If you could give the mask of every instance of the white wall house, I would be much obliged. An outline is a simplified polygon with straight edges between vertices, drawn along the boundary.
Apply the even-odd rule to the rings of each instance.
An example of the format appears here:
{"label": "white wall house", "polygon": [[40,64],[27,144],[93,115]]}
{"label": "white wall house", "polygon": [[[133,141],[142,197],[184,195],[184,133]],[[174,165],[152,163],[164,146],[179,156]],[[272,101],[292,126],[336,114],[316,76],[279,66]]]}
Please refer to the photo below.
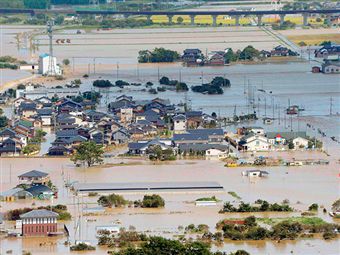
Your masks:
{"label": "white wall house", "polygon": [[306,148],[308,148],[308,141],[309,143],[308,139],[307,139],[300,137],[296,137],[298,138],[293,139],[294,148],[297,149],[301,147]]}
{"label": "white wall house", "polygon": [[179,133],[184,133],[186,130],[187,122],[186,117],[182,114],[180,114],[174,117],[173,118],[174,127],[173,130],[174,128],[174,133],[178,134]]}
{"label": "white wall house", "polygon": [[269,143],[267,138],[263,136],[259,135],[255,135],[246,139],[246,141],[244,145],[243,143],[243,148],[248,151],[267,151],[271,149],[272,147],[273,146]]}
{"label": "white wall house", "polygon": [[211,149],[206,150],[206,157],[211,158],[217,158],[221,159],[222,158],[226,158],[228,156],[228,152],[223,150],[211,148]]}
{"label": "white wall house", "polygon": [[[48,54],[44,53],[39,56],[39,73],[43,75],[48,75],[49,67],[50,57]],[[57,75],[61,75],[62,73],[61,69],[58,64],[57,66],[57,60],[54,56],[52,61],[54,66],[55,74]]]}

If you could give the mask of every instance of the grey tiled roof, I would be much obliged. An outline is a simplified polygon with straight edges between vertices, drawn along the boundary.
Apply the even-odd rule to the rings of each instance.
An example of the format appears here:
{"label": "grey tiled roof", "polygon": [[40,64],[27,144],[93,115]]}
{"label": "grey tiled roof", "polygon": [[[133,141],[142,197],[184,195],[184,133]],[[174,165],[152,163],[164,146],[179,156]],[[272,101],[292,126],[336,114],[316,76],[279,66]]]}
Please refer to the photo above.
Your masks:
{"label": "grey tiled roof", "polygon": [[21,220],[22,219],[31,218],[56,218],[60,215],[59,214],[45,209],[40,209],[38,210],[33,210],[29,212],[20,215]]}
{"label": "grey tiled roof", "polygon": [[228,147],[227,145],[215,144],[195,144],[187,143],[185,144],[179,144],[179,149],[182,151],[205,151],[209,149],[216,149],[224,151],[228,149]]}
{"label": "grey tiled roof", "polygon": [[287,140],[294,139],[298,137],[307,138],[307,135],[305,131],[301,131],[299,132],[268,132],[266,133],[266,137],[269,139],[274,139],[277,135],[281,135],[281,137]]}
{"label": "grey tiled roof", "polygon": [[187,190],[185,191],[194,190],[222,190],[223,186],[216,182],[150,182],[128,183],[114,183],[74,183],[74,189],[80,192],[99,191],[108,191],[106,192],[115,191],[142,191],[142,192],[155,190],[154,191],[168,190],[173,192],[177,190],[180,191]]}
{"label": "grey tiled roof", "polygon": [[41,171],[36,170],[32,170],[32,171],[27,172],[18,176],[19,177],[35,177],[33,178],[40,177],[44,177],[48,175],[49,174]]}

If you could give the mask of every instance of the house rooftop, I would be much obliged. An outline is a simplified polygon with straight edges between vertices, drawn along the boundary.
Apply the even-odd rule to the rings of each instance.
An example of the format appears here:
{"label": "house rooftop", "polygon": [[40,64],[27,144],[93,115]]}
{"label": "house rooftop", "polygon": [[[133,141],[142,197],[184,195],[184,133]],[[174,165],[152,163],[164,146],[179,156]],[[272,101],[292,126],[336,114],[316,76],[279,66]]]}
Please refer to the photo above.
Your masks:
{"label": "house rooftop", "polygon": [[142,192],[151,191],[155,192],[166,191],[173,192],[186,190],[184,191],[210,190],[210,191],[214,190],[216,191],[219,190],[223,190],[223,186],[216,182],[140,182],[138,183],[74,183],[74,189],[79,192],[88,192],[92,191],[105,192],[113,192],[111,191],[120,192]]}
{"label": "house rooftop", "polygon": [[289,140],[294,139],[298,137],[307,138],[307,135],[305,131],[302,131],[298,132],[268,132],[266,133],[266,137],[269,139],[274,139],[279,135],[287,140]]}
{"label": "house rooftop", "polygon": [[25,190],[28,192],[34,197],[38,197],[39,195],[44,193],[53,194],[53,191],[48,187],[44,185],[33,185],[33,186]]}
{"label": "house rooftop", "polygon": [[32,171],[27,172],[18,176],[19,177],[36,178],[42,178],[47,176],[49,174],[41,171],[36,170],[32,170]]}
{"label": "house rooftop", "polygon": [[20,215],[21,220],[22,219],[33,218],[56,218],[60,215],[59,214],[49,210],[43,209],[39,209],[37,210],[33,210],[29,212]]}

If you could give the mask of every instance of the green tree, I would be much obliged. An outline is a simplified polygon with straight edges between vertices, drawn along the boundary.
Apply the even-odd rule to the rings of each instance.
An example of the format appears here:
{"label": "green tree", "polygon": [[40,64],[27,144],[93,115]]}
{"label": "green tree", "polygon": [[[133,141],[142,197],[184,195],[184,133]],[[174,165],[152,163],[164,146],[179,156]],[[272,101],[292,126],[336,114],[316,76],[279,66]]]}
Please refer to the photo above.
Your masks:
{"label": "green tree", "polygon": [[288,148],[292,150],[293,149],[295,148],[293,141],[289,141],[288,146]]}
{"label": "green tree", "polygon": [[3,128],[7,126],[8,125],[8,121],[9,121],[7,117],[5,116],[0,116],[0,128]]}
{"label": "green tree", "polygon": [[62,61],[63,65],[68,66],[70,64],[70,60],[69,59],[65,59]]}
{"label": "green tree", "polygon": [[99,197],[98,201],[97,201],[99,205],[104,206],[102,207],[107,207],[111,208],[112,206],[119,207],[120,207],[126,204],[127,201],[125,200],[123,196],[115,194],[109,194],[111,195],[103,196]]}
{"label": "green tree", "polygon": [[184,20],[180,15],[177,19],[177,23],[182,24]]}
{"label": "green tree", "polygon": [[239,58],[245,60],[253,60],[254,58],[258,58],[260,54],[260,52],[252,46],[250,45],[246,47],[241,51]]}
{"label": "green tree", "polygon": [[310,211],[317,211],[319,207],[318,204],[314,203],[310,205],[308,209]]}
{"label": "green tree", "polygon": [[237,61],[238,57],[238,55],[234,53],[232,49],[230,47],[224,55],[225,63],[227,63],[228,65],[228,63]]}
{"label": "green tree", "polygon": [[142,206],[142,207],[147,208],[155,208],[164,207],[165,203],[164,199],[160,196],[156,194],[152,194],[154,195],[146,195],[143,197]]}
{"label": "green tree", "polygon": [[76,148],[76,152],[72,155],[71,160],[76,164],[79,162],[83,164],[87,163],[88,168],[89,167],[95,164],[101,164],[103,161],[103,157],[104,151],[101,145],[97,145],[95,142],[91,141],[86,141],[88,142],[83,142],[79,145]]}

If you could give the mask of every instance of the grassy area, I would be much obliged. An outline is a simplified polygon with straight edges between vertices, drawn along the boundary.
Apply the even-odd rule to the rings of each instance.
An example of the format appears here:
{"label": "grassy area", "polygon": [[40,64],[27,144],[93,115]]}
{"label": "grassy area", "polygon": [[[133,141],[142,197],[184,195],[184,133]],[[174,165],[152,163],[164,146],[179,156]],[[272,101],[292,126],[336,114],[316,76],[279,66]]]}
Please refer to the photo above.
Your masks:
{"label": "grassy area", "polygon": [[278,223],[283,221],[287,221],[291,223],[297,222],[302,224],[304,225],[315,226],[319,226],[326,223],[323,219],[316,217],[288,217],[286,218],[256,218],[256,220],[257,222],[266,224],[270,225],[274,225]]}
{"label": "grassy area", "polygon": [[196,199],[195,201],[213,201],[217,202],[221,201],[219,200],[214,196],[210,197],[205,197]]}
{"label": "grassy area", "polygon": [[237,199],[241,199],[241,198],[237,193],[233,191],[229,191],[228,194]]}
{"label": "grassy area", "polygon": [[296,44],[303,41],[304,42],[308,45],[319,45],[321,42],[326,41],[331,41],[335,43],[340,43],[340,34],[321,34],[317,35],[311,34],[313,35],[297,35],[287,36],[288,39]]}

